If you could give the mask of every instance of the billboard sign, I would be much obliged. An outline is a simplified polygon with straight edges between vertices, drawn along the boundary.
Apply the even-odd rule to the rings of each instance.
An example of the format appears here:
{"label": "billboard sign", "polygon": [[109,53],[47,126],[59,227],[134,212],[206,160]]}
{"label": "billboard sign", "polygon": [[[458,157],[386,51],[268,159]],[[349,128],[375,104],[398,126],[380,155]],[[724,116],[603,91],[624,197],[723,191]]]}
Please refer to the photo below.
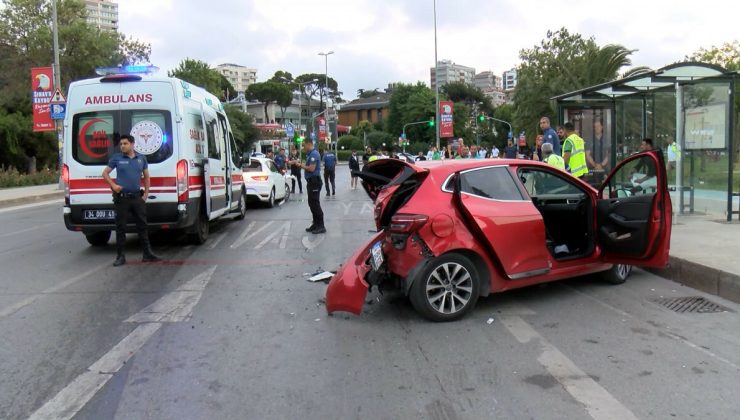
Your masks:
{"label": "billboard sign", "polygon": [[319,135],[319,140],[324,142],[327,138],[327,130],[326,119],[322,117],[318,119]]}
{"label": "billboard sign", "polygon": [[33,124],[33,132],[48,131],[55,131],[55,124],[51,117],[51,111],[49,103],[54,93],[53,76],[53,71],[52,67],[31,68]]}
{"label": "billboard sign", "polygon": [[440,109],[439,108],[440,121],[439,123],[440,137],[444,138],[453,137],[454,135],[453,110],[454,103],[451,101],[440,101],[439,105]]}

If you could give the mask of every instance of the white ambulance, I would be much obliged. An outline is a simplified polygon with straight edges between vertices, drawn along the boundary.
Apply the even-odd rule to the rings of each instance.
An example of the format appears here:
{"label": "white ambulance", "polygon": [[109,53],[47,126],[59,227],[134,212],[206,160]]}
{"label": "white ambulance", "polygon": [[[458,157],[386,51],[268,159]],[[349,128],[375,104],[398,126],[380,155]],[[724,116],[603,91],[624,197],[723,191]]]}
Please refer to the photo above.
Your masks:
{"label": "white ambulance", "polygon": [[[63,166],[62,173],[65,189],[64,222],[69,230],[83,232],[90,244],[97,246],[107,244],[115,228],[112,192],[102,177],[102,172],[112,154],[119,152],[118,143],[121,134],[131,134],[135,139],[135,151],[147,157],[151,183],[147,206],[147,217],[150,230],[168,229],[185,231],[196,244],[206,242],[210,221],[233,212],[242,220],[247,212],[240,157],[223,106],[217,98],[203,89],[175,78],[152,76],[153,66],[130,66],[97,70],[101,77],[73,82],[70,86],[64,123]],[[135,232],[135,226],[130,222],[128,231]]]}

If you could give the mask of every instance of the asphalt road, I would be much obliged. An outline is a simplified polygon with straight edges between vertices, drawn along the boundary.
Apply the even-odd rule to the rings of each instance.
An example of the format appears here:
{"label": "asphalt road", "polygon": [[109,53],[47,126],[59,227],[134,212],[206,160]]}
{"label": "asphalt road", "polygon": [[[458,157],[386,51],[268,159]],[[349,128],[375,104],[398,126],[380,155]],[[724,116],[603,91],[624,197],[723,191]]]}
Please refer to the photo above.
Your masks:
{"label": "asphalt road", "polygon": [[[137,263],[141,251],[133,234],[127,246],[129,266],[112,268],[115,252],[112,240],[107,248],[90,248],[81,234],[65,231],[59,204],[0,211],[0,337],[0,419],[32,418],[119,419],[583,419],[740,419],[740,352],[740,306],[638,270],[624,286],[609,286],[589,277],[487,297],[462,322],[433,324],[418,317],[404,297],[371,294],[362,316],[343,314],[327,315],[322,301],[326,285],[306,281],[306,273],[335,268],[371,234],[373,209],[362,190],[350,191],[346,166],[339,168],[338,196],[323,200],[329,233],[317,236],[303,232],[310,221],[305,193],[274,209],[252,208],[244,221],[223,221],[214,226],[209,241],[200,247],[174,244],[172,238],[162,237],[154,247],[168,262],[148,265]],[[677,314],[651,301],[658,297],[703,296],[733,311],[707,314]]]}

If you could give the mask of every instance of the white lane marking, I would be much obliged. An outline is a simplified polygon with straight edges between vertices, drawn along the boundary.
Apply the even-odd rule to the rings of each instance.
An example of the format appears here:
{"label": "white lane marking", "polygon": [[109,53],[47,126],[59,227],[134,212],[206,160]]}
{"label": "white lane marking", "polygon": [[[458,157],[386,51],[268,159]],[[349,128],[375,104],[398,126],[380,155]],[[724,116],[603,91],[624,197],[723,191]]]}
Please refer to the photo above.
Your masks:
{"label": "white lane marking", "polygon": [[282,231],[282,236],[280,237],[279,244],[279,249],[285,249],[292,224],[292,221],[286,221],[282,226],[274,230],[274,231],[255,247],[255,249],[261,249],[265,245],[271,242],[277,241],[277,237]]}
{"label": "white lane marking", "polygon": [[45,295],[53,293],[65,288],[82,279],[96,273],[109,265],[109,263],[104,263],[87,271],[69,279],[57,284],[54,286],[41,292],[34,294],[25,299],[7,307],[1,310],[0,311],[0,319],[4,318],[11,315],[26,306],[32,303],[39,298]]}
{"label": "white lane marking", "polygon": [[44,206],[54,204],[62,203],[63,200],[60,198],[52,200],[44,201],[29,204],[21,205],[0,209],[0,214],[8,212],[26,209]]}
{"label": "white lane marking", "polygon": [[638,418],[631,411],[617,400],[607,391],[582,371],[570,360],[536,331],[519,316],[504,316],[502,322],[517,340],[523,344],[535,340],[539,342],[542,352],[537,360],[566,390],[572,397],[584,405],[589,415],[596,420],[629,420]]}
{"label": "white lane marking", "polygon": [[140,325],[122,340],[112,349],[91,366],[29,417],[29,420],[38,420],[45,419],[64,420],[73,418],[87,403],[112,377],[148,340],[162,325],[158,323]]}
{"label": "white lane marking", "polygon": [[[185,283],[172,292],[168,293],[151,305],[131,317],[127,322],[144,322],[135,329],[51,399],[28,418],[32,420],[67,420],[73,418],[148,340],[160,329],[164,322],[175,322],[190,319],[193,309],[218,266],[214,266]],[[189,298],[182,300],[181,294],[187,294]],[[152,312],[155,308],[163,312],[159,313]],[[149,321],[154,318],[160,321]]]}
{"label": "white lane marking", "polygon": [[29,420],[63,420],[70,419],[78,413],[90,399],[90,396],[95,395],[107,382],[114,375],[110,374],[101,374],[88,371],[78,376],[76,379],[29,417]]}
{"label": "white lane marking", "polygon": [[241,246],[248,241],[272,225],[273,222],[271,221],[262,226],[254,232],[249,233],[256,223],[255,221],[252,221],[242,234],[230,247],[231,249],[235,249]]}
{"label": "white lane marking", "polygon": [[57,225],[59,224],[57,223],[46,223],[48,224],[44,224],[31,227],[17,231],[1,234],[0,237],[1,238],[31,231],[36,230],[50,226]]}
{"label": "white lane marking", "polygon": [[360,212],[361,215],[364,215],[366,212],[366,210],[368,214],[373,214],[374,212],[374,207],[369,203],[365,202]]}
{"label": "white lane marking", "polygon": [[128,318],[125,322],[180,322],[190,319],[193,309],[199,301],[206,286],[210,280],[217,267],[215,266],[210,269],[200,274],[182,285],[173,291],[168,293],[142,310]]}
{"label": "white lane marking", "polygon": [[224,232],[218,236],[218,237],[214,239],[209,243],[208,248],[212,250],[216,248],[216,247],[227,235],[227,233],[225,232]]}
{"label": "white lane marking", "polygon": [[[674,339],[683,343],[688,346],[732,367],[737,370],[740,370],[740,366],[708,350],[702,346],[696,344],[687,339],[676,334],[670,331],[664,330],[663,331],[659,330]],[[569,289],[587,298],[596,302],[609,309],[610,309],[626,318],[637,320],[644,324],[645,323],[641,321],[634,316],[610,305],[593,296],[569,286],[561,284],[561,286]]]}
{"label": "white lane marking", "polygon": [[317,247],[321,242],[325,239],[326,235],[314,235],[319,237],[314,241],[313,241],[307,236],[303,236],[302,239],[302,245],[307,249],[305,250],[310,251]]}

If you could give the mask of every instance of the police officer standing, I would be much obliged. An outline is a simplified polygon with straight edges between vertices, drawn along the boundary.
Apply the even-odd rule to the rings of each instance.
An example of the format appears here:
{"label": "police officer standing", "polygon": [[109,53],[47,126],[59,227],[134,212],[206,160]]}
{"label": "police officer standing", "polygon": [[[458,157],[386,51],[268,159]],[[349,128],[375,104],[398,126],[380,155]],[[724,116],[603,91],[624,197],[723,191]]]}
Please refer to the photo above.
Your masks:
{"label": "police officer standing", "polygon": [[305,164],[295,161],[289,162],[304,170],[307,187],[308,200],[308,204],[312,214],[312,224],[305,230],[314,234],[325,233],[324,216],[320,203],[320,194],[322,186],[320,166],[321,158],[318,151],[314,147],[313,140],[309,139],[304,140],[303,145],[306,156],[306,160]]}
{"label": "police officer standing", "polygon": [[[143,249],[143,262],[150,262],[161,261],[160,257],[156,256],[152,251],[148,235],[146,215],[146,201],[150,187],[150,180],[147,161],[144,156],[134,151],[135,140],[132,136],[125,134],[120,137],[119,145],[121,152],[113,155],[103,171],[102,176],[109,185],[113,193],[113,199],[115,211],[117,257],[113,265],[120,266],[126,263],[124,252],[126,236],[126,229],[129,213],[133,214],[139,236]],[[116,169],[116,181],[111,178],[110,173]],[[141,191],[141,182],[142,174],[144,179],[144,189]]]}
{"label": "police officer standing", "polygon": [[331,149],[327,149],[324,154],[322,159],[324,164],[324,181],[327,188],[326,192],[326,196],[335,195],[336,191],[335,181],[336,157],[334,153]]}

